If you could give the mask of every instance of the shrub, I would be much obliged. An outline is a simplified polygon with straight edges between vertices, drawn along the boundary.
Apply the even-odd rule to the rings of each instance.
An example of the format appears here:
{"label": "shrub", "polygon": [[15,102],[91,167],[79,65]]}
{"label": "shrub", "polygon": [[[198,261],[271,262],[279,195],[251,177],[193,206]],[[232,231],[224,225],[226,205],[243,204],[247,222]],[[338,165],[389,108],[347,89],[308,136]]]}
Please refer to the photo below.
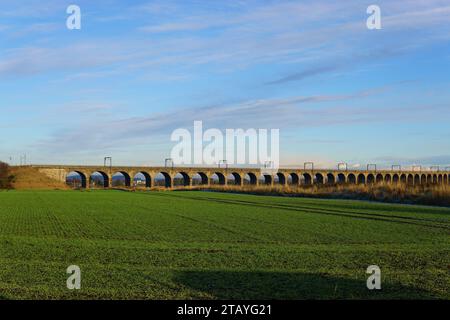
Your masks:
{"label": "shrub", "polygon": [[7,189],[11,188],[11,183],[13,178],[10,174],[10,172],[9,165],[6,163],[0,161],[0,189]]}

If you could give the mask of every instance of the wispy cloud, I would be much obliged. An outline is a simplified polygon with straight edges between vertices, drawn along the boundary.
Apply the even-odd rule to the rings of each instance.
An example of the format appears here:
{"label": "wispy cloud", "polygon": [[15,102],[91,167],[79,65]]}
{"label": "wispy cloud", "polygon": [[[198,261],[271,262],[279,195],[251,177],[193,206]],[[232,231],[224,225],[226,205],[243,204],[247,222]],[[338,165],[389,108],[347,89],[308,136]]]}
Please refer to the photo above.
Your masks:
{"label": "wispy cloud", "polygon": [[[130,33],[130,37],[125,40],[108,36],[107,40],[90,39],[90,43],[75,41],[68,46],[28,47],[16,48],[8,55],[3,55],[0,67],[0,75],[19,76],[69,69],[84,72],[84,68],[100,65],[116,70],[119,60],[121,72],[151,72],[155,66],[182,66],[190,69],[207,64],[212,72],[227,69],[248,67],[258,64],[276,63],[281,64],[306,62],[309,66],[267,82],[271,84],[281,84],[293,81],[298,81],[339,70],[352,68],[352,63],[363,64],[398,55],[398,48],[404,50],[427,44],[431,41],[442,41],[442,36],[449,36],[448,6],[439,1],[426,2],[403,0],[404,5],[383,3],[383,21],[385,28],[376,35],[365,28],[365,8],[357,1],[334,3],[320,1],[260,3],[256,2],[233,4],[215,4],[227,13],[206,11],[201,7],[187,18],[182,3],[172,3],[156,2],[141,6],[156,19],[155,23],[136,27],[144,33]],[[55,27],[54,22],[41,22],[24,28],[30,32],[49,31]],[[433,37],[420,38],[407,36],[412,25],[417,29],[427,27]],[[181,34],[165,37],[146,38],[145,32],[156,33],[178,32],[187,31]],[[115,12],[111,16],[96,14],[103,19],[118,18]],[[54,4],[46,9],[37,9],[47,13],[55,11]],[[137,11],[127,10],[124,15],[135,16]],[[159,18],[160,12],[176,12],[172,15],[166,14]],[[378,55],[363,51],[376,50]],[[16,15],[23,15],[27,13],[19,10]],[[335,21],[338,15],[342,20]],[[209,32],[192,32],[202,30]],[[395,35],[395,40],[390,38]]]}
{"label": "wispy cloud", "polygon": [[59,29],[60,30],[64,28],[64,24],[52,23],[34,23],[20,28],[14,27],[16,28],[10,28],[9,37],[12,38],[31,36],[41,33],[50,33]]}
{"label": "wispy cloud", "polygon": [[146,32],[155,33],[163,32],[184,31],[189,31],[200,30],[204,29],[211,28],[211,24],[209,23],[193,22],[185,22],[183,23],[169,23],[153,26],[146,26],[138,28],[138,30]]}
{"label": "wispy cloud", "polygon": [[268,82],[265,84],[274,85],[281,84],[294,81],[298,81],[303,80],[307,78],[325,73],[329,73],[329,72],[338,70],[340,66],[341,65],[335,64],[337,65],[330,65],[318,66],[306,69],[306,70],[288,75],[276,80]]}
{"label": "wispy cloud", "polygon": [[7,30],[11,28],[9,25],[1,24],[0,25],[0,32],[6,31]]}
{"label": "wispy cloud", "polygon": [[109,65],[121,61],[125,60],[125,55],[120,53],[120,49],[108,43],[102,43],[86,42],[54,48],[32,47],[27,47],[7,50],[1,55],[0,66],[0,76],[17,77],[56,71],[70,71]]}
{"label": "wispy cloud", "polygon": [[336,102],[343,102],[352,100],[363,99],[386,88],[375,88],[374,89],[345,95],[331,95],[300,97],[294,97],[283,99],[267,99],[243,102],[230,105],[223,105],[177,110],[173,112],[160,113],[145,117],[135,117],[118,120],[97,121],[93,123],[82,124],[74,128],[55,133],[55,136],[35,144],[38,148],[63,150],[72,149],[72,145],[82,143],[85,151],[91,149],[112,149],[125,145],[129,146],[154,143],[164,141],[169,144],[170,133],[177,128],[190,128],[195,120],[202,120],[205,127],[223,128],[281,128],[285,130],[292,128],[325,127],[391,121],[422,121],[425,115],[429,115],[429,109],[443,110],[446,106],[418,106],[414,108],[401,106],[386,106],[374,112],[371,107],[336,105]]}
{"label": "wispy cloud", "polygon": [[411,166],[416,165],[422,165],[423,171],[430,170],[430,166],[441,166],[441,169],[445,169],[445,167],[450,167],[450,155],[441,154],[443,155],[432,156],[416,157],[395,157],[391,156],[379,157],[375,158],[374,160],[384,164],[400,163],[402,164]]}

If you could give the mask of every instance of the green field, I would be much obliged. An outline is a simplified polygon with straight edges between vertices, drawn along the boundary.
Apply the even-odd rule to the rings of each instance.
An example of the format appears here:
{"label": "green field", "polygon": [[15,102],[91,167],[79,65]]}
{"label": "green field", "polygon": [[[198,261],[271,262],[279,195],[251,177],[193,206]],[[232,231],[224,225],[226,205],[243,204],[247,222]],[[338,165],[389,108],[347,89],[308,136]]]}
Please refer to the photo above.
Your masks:
{"label": "green field", "polygon": [[[32,298],[55,299],[177,299],[254,298],[271,299],[338,298],[450,298],[450,209],[353,201],[259,196],[190,191],[180,192],[131,192],[107,191],[0,191],[0,299],[28,299]],[[372,292],[366,288],[366,268],[374,263],[382,270],[382,290]],[[74,264],[80,266],[82,274],[82,290],[67,290],[66,285],[66,267]]]}

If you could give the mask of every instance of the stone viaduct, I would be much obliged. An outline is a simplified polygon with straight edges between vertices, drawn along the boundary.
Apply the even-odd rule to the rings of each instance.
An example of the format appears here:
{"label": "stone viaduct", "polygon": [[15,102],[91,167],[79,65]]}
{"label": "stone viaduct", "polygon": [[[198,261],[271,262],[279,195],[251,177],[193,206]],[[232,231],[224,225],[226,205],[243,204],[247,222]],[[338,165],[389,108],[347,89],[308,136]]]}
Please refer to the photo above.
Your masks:
{"label": "stone viaduct", "polygon": [[241,186],[246,185],[292,185],[335,184],[375,184],[379,183],[415,185],[436,184],[450,184],[450,171],[430,170],[376,170],[376,167],[372,170],[328,169],[295,169],[281,168],[274,174],[262,174],[261,169],[249,168],[219,168],[207,167],[203,168],[191,167],[146,167],[104,166],[50,165],[31,165],[41,172],[54,179],[65,182],[69,174],[79,174],[82,188],[89,188],[90,177],[94,174],[101,175],[105,189],[111,186],[113,175],[122,174],[126,186],[133,186],[136,175],[140,174],[145,177],[145,186],[149,188],[155,186],[156,176],[163,179],[163,186],[168,188],[198,185],[208,186],[212,184]]}

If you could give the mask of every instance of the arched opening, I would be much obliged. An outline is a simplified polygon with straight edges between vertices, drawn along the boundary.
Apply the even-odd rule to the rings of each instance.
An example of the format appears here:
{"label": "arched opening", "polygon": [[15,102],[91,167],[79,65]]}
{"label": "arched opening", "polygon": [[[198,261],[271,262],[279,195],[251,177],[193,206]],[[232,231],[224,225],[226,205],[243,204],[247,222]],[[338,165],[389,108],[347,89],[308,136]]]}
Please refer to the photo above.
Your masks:
{"label": "arched opening", "polygon": [[335,177],[332,173],[328,173],[327,176],[327,184],[328,184],[332,185],[336,183],[335,178]]}
{"label": "arched opening", "polygon": [[311,185],[312,183],[312,178],[310,174],[309,173],[305,173],[301,175],[302,179],[302,185]]}
{"label": "arched opening", "polygon": [[244,177],[244,185],[256,185],[257,183],[257,176],[253,173],[246,173]]}
{"label": "arched opening", "polygon": [[286,184],[286,180],[285,175],[279,172],[274,176],[274,184],[284,185]]}
{"label": "arched opening", "polygon": [[339,173],[337,177],[337,183],[340,184],[344,184],[346,181],[345,175],[343,173]]}
{"label": "arched opening", "polygon": [[394,174],[393,177],[393,182],[394,184],[398,184],[399,182],[399,175],[398,174]]}
{"label": "arched opening", "polygon": [[421,184],[424,185],[427,183],[427,178],[425,174],[422,174],[421,177]]}
{"label": "arched opening", "polygon": [[242,180],[240,174],[234,172],[234,173],[229,174],[227,177],[227,184],[230,185],[241,185]]}
{"label": "arched opening", "polygon": [[384,178],[385,183],[390,184],[392,180],[392,178],[390,174],[386,174]]}
{"label": "arched opening", "polygon": [[375,180],[375,178],[373,174],[369,174],[367,177],[367,184],[374,184]]}
{"label": "arched opening", "polygon": [[150,188],[152,184],[151,177],[147,172],[138,172],[133,178],[134,185],[137,187],[143,187]]}
{"label": "arched opening", "polygon": [[183,187],[190,186],[191,180],[190,176],[186,173],[184,172],[180,172],[176,174],[173,179],[173,186],[176,187]]}
{"label": "arched opening", "polygon": [[324,182],[324,178],[322,174],[321,173],[317,173],[315,176],[315,182],[313,183],[318,184],[323,184]]}
{"label": "arched opening", "polygon": [[444,175],[444,184],[448,184],[448,176],[446,175]]}
{"label": "arched opening", "polygon": [[156,186],[170,188],[172,187],[172,180],[169,174],[165,172],[160,172],[154,176],[154,185]]}
{"label": "arched opening", "polygon": [[358,184],[365,184],[366,178],[364,175],[365,174],[359,174],[358,177]]}
{"label": "arched opening", "polygon": [[348,175],[348,183],[351,184],[356,184],[356,177],[355,175],[351,173],[351,174]]}
{"label": "arched opening", "polygon": [[128,173],[121,171],[120,172],[114,173],[112,176],[111,181],[111,185],[114,187],[130,187],[131,185],[131,179]]}
{"label": "arched opening", "polygon": [[206,174],[202,172],[198,172],[192,176],[192,185],[196,186],[197,185],[207,185],[208,183],[208,178]]}
{"label": "arched opening", "polygon": [[432,176],[433,175],[429,174],[427,176],[427,184],[432,184]]}
{"label": "arched opening", "polygon": [[260,175],[259,180],[259,184],[262,185],[271,185],[272,183],[272,176],[270,175]]}
{"label": "arched opening", "polygon": [[289,185],[298,186],[300,181],[299,176],[295,173],[290,173],[288,176],[287,182]]}
{"label": "arched opening", "polygon": [[225,185],[226,180],[224,175],[222,173],[218,172],[215,172],[210,178],[210,184],[213,185]]}
{"label": "arched opening", "polygon": [[437,175],[434,174],[433,177],[433,184],[437,184]]}
{"label": "arched opening", "polygon": [[379,184],[383,183],[384,180],[382,174],[377,174],[376,177],[376,183]]}
{"label": "arched opening", "polygon": [[92,173],[90,177],[90,186],[93,188],[99,187],[104,188],[108,188],[109,186],[109,178],[107,174],[103,172],[99,171]]}
{"label": "arched opening", "polygon": [[407,184],[410,185],[414,185],[414,176],[411,174],[410,173],[407,177]]}
{"label": "arched opening", "polygon": [[77,171],[73,171],[75,172],[70,172],[66,177],[66,184],[76,189],[79,188],[86,188],[87,186],[87,182],[86,175],[81,172]]}
{"label": "arched opening", "polygon": [[402,184],[406,184],[407,182],[407,176],[404,174],[403,173],[400,177],[400,181]]}
{"label": "arched opening", "polygon": [[442,184],[443,178],[444,177],[440,174],[438,177],[438,183],[441,184]]}
{"label": "arched opening", "polygon": [[421,183],[420,176],[419,174],[415,174],[414,179],[414,185],[420,185]]}

